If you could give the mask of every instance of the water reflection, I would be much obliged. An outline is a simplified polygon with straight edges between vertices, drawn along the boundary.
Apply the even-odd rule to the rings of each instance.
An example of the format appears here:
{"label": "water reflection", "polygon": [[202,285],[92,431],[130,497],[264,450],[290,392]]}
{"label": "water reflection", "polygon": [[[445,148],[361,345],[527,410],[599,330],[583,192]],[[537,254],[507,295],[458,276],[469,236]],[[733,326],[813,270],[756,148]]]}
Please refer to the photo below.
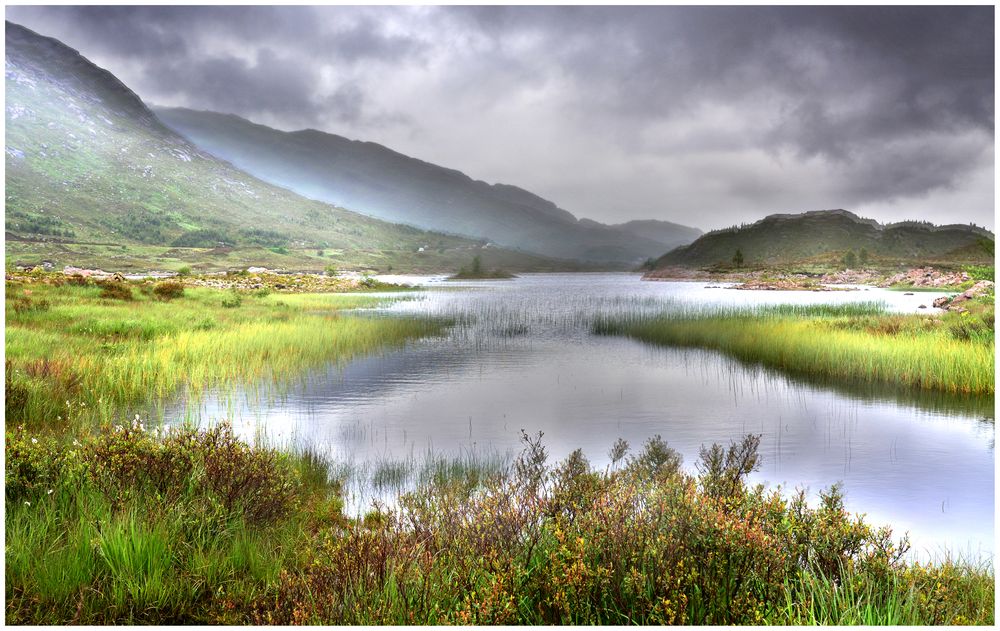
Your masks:
{"label": "water reflection", "polygon": [[618,436],[638,448],[651,435],[660,434],[693,466],[700,445],[734,440],[746,432],[760,433],[763,466],[753,479],[771,484],[802,485],[814,492],[842,480],[850,508],[911,533],[918,548],[933,551],[941,547],[976,554],[993,549],[993,398],[936,394],[791,378],[757,366],[743,364],[713,352],[655,347],[628,339],[590,335],[589,320],[596,313],[796,302],[800,304],[881,301],[891,310],[914,311],[935,297],[878,290],[850,292],[753,292],[705,288],[699,283],[642,283],[635,275],[602,275],[538,275],[502,283],[466,284],[463,290],[433,288],[386,310],[388,315],[425,314],[453,318],[457,323],[447,336],[305,375],[280,396],[259,388],[208,397],[196,412],[203,421],[229,417],[245,435],[263,434],[272,442],[302,441],[356,465],[422,458],[425,454],[506,453],[518,448],[519,430],[543,431],[552,457],[560,458],[579,446],[598,467],[607,463],[607,450]]}

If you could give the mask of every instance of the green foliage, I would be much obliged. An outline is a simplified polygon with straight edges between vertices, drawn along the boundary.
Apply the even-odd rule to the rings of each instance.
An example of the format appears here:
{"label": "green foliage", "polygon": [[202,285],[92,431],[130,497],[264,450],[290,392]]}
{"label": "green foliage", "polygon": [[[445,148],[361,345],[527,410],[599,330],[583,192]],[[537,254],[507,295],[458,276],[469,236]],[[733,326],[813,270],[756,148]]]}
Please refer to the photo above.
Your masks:
{"label": "green foliage", "polygon": [[506,271],[498,269],[490,270],[484,269],[480,255],[476,255],[473,259],[472,263],[470,267],[461,267],[458,273],[457,273],[448,278],[452,280],[469,279],[505,279],[514,278],[514,275]]}
{"label": "green foliage", "polygon": [[700,461],[698,468],[703,491],[707,496],[715,498],[734,497],[741,491],[743,478],[759,468],[759,463],[757,453],[760,441],[760,435],[747,435],[741,443],[732,445],[725,451],[720,444],[714,444],[708,448],[703,446],[700,451]]}
{"label": "green foliage", "polygon": [[653,343],[717,349],[744,361],[763,364],[793,374],[831,378],[848,382],[878,382],[929,390],[982,394],[994,393],[994,313],[992,303],[983,301],[976,312],[951,312],[935,318],[884,313],[882,306],[869,304],[799,306],[789,305],[732,309],[692,310],[679,309],[659,315],[634,314],[595,319],[592,329],[595,333],[625,335]]}
{"label": "green foliage", "polygon": [[[847,586],[865,585],[852,602],[873,605],[892,599],[917,615],[907,620],[992,622],[991,572],[972,569],[954,573],[954,585],[977,586],[976,597],[941,590],[934,618],[929,607],[918,608],[929,596],[925,577],[901,561],[907,542],[894,543],[888,530],[876,530],[844,510],[838,490],[823,493],[819,508],[808,508],[800,494],[790,500],[760,487],[747,488],[744,472],[711,495],[698,489],[713,487],[711,480],[666,470],[651,478],[638,468],[606,473],[594,472],[579,449],[550,469],[539,436],[524,436],[525,449],[507,474],[487,479],[476,493],[459,493],[449,487],[424,487],[403,497],[399,510],[372,511],[364,520],[350,522],[336,535],[315,537],[300,570],[284,573],[269,597],[251,608],[253,621],[265,624],[684,624],[781,624],[798,619],[814,602],[794,598],[822,583],[824,599],[841,595]],[[740,453],[740,462],[756,461],[756,443],[748,439],[727,449],[716,444],[705,451],[712,453]],[[701,462],[699,471],[714,468]]]}
{"label": "green foliage", "polygon": [[97,283],[102,289],[100,296],[102,298],[117,300],[130,301],[134,299],[132,289],[127,282],[121,281],[108,280]]}
{"label": "green foliage", "polygon": [[190,275],[192,270],[190,266],[184,266],[178,268],[177,273],[178,277],[185,277]]}
{"label": "green foliage", "polygon": [[744,262],[744,256],[741,249],[737,248],[732,258],[732,264],[738,268],[743,266]]}
{"label": "green foliage", "polygon": [[183,283],[176,281],[163,281],[154,285],[152,292],[159,300],[168,301],[178,298],[184,295],[184,287]]}
{"label": "green foliage", "polygon": [[[837,486],[822,492],[816,509],[806,503],[804,491],[789,497],[744,482],[759,460],[755,435],[728,446],[704,447],[695,477],[678,468],[679,456],[658,436],[625,469],[595,471],[579,449],[551,467],[540,435],[523,434],[524,448],[512,467],[476,479],[473,486],[443,483],[436,475],[398,499],[397,508],[373,510],[362,519],[347,519],[331,479],[331,462],[313,452],[283,453],[237,440],[228,424],[209,429],[146,427],[138,418],[68,442],[7,426],[5,448],[7,623],[396,624],[753,624],[826,623],[992,624],[993,570],[961,564],[921,565],[903,562],[908,543],[849,514]],[[620,439],[611,450],[616,462],[625,458],[628,445]]]}
{"label": "green foliage", "polygon": [[847,268],[852,268],[856,266],[858,259],[856,255],[853,250],[848,250],[844,255],[842,259],[842,264]]}
{"label": "green foliage", "polygon": [[[184,288],[184,297],[165,304],[151,291],[149,296],[138,292],[130,302],[102,299],[103,289],[88,285],[48,284],[48,277],[30,281],[30,295],[7,290],[6,388],[6,423],[30,426],[88,425],[113,418],[123,407],[162,398],[185,386],[196,393],[211,385],[224,386],[287,374],[302,368],[365,353],[415,337],[437,333],[443,324],[433,321],[344,317],[337,314],[342,308],[380,304],[389,299],[355,294],[284,294],[280,302],[273,299],[268,288],[241,294],[241,309],[224,308],[221,303],[230,295],[224,290],[196,287]],[[48,303],[49,308],[14,309],[25,298],[33,305]]]}
{"label": "green foliage", "polygon": [[272,248],[285,246],[289,240],[288,236],[276,231],[257,228],[243,229],[241,233],[245,242],[256,245]]}
{"label": "green foliage", "polygon": [[225,308],[237,308],[242,305],[243,297],[237,290],[232,289],[227,296],[223,297],[221,304]]}
{"label": "green foliage", "polygon": [[864,266],[869,263],[869,254],[867,248],[863,247],[859,251],[857,261],[859,265]]}
{"label": "green foliage", "polygon": [[219,230],[213,229],[200,229],[186,232],[172,241],[171,245],[178,247],[188,247],[211,248],[222,246],[233,245],[235,240],[227,234]]}
{"label": "green foliage", "polygon": [[[679,473],[683,457],[667,445],[660,435],[656,435],[647,440],[642,452],[630,461],[628,469],[642,478],[654,479],[665,475],[672,476]],[[614,456],[613,452],[613,460],[617,460]]]}
{"label": "green foliage", "polygon": [[995,267],[991,265],[984,265],[980,266],[976,265],[969,265],[962,268],[964,272],[968,274],[972,280],[977,281],[984,280],[995,281]]}
{"label": "green foliage", "polygon": [[[72,445],[49,439],[39,439],[19,428],[6,431],[6,498],[8,542],[7,567],[7,621],[41,623],[65,622],[114,623],[224,622],[233,595],[251,602],[269,582],[273,583],[288,552],[281,548],[301,538],[304,522],[333,523],[341,514],[318,513],[306,519],[300,511],[331,505],[326,499],[333,487],[317,481],[316,472],[307,488],[292,457],[238,441],[226,424],[208,430],[147,428],[138,419],[127,425],[104,428],[100,434],[74,439]],[[317,471],[324,463],[310,462]]]}

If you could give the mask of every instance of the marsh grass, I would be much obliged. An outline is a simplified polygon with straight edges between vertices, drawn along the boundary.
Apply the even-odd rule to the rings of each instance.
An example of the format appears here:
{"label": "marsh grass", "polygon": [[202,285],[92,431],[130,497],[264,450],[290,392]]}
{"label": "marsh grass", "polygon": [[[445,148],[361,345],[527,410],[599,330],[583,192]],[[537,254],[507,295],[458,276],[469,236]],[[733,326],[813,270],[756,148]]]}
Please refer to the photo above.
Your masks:
{"label": "marsh grass", "polygon": [[110,420],[123,410],[166,398],[184,388],[195,398],[207,387],[269,381],[278,382],[311,367],[368,353],[441,331],[442,323],[425,319],[379,318],[341,315],[341,310],[381,305],[393,298],[358,294],[240,295],[240,304],[233,306],[229,292],[193,287],[165,302],[139,291],[130,302],[102,298],[103,289],[93,286],[33,284],[29,287],[7,284],[7,306],[24,297],[49,303],[47,310],[7,310],[6,345],[7,419],[9,423],[52,426]]}
{"label": "marsh grass", "polygon": [[816,376],[848,382],[897,384],[909,387],[950,392],[990,395],[994,393],[994,344],[992,303],[973,314],[948,313],[938,316],[889,314],[879,303],[858,303],[845,305],[779,306],[721,309],[673,310],[659,313],[635,312],[596,318],[592,326],[594,333],[623,335],[658,344],[718,350],[747,362],[757,363],[795,375]]}

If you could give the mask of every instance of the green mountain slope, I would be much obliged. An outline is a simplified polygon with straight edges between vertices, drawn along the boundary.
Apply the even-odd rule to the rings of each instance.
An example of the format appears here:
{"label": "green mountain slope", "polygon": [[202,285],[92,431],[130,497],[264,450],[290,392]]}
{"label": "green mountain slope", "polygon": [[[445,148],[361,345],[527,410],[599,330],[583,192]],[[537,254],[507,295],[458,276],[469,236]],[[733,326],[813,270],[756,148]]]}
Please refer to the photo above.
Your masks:
{"label": "green mountain slope", "polygon": [[392,224],[309,199],[261,181],[195,147],[162,124],[132,91],[110,74],[61,43],[7,21],[6,26],[6,206],[7,256],[14,262],[37,262],[43,258],[56,264],[101,265],[119,269],[169,268],[193,262],[206,269],[260,264],[298,269],[321,269],[328,266],[419,271],[455,270],[479,253],[486,265],[516,269],[573,269],[578,265],[498,248],[484,248],[484,243]]}
{"label": "green mountain slope", "polygon": [[993,243],[993,233],[975,226],[957,225],[937,226],[923,222],[906,222],[884,225],[873,220],[861,218],[847,210],[810,211],[802,214],[774,214],[752,224],[707,233],[688,245],[677,248],[660,257],[653,268],[677,266],[686,267],[701,267],[730,264],[737,249],[741,251],[746,265],[774,265],[808,261],[835,260],[848,251],[859,252],[863,247],[871,257],[896,263],[917,263],[943,261],[968,262],[992,262],[992,256],[986,248],[977,247],[983,240]]}
{"label": "green mountain slope", "polygon": [[374,143],[357,141],[314,130],[283,132],[232,115],[175,108],[155,109],[162,121],[206,151],[228,161],[258,177],[311,198],[344,205],[373,216],[425,228],[487,239],[499,244],[560,257],[607,262],[635,263],[697,238],[699,230],[658,221],[656,230],[645,232],[578,219],[551,202],[515,186],[477,181],[460,172],[411,158]]}

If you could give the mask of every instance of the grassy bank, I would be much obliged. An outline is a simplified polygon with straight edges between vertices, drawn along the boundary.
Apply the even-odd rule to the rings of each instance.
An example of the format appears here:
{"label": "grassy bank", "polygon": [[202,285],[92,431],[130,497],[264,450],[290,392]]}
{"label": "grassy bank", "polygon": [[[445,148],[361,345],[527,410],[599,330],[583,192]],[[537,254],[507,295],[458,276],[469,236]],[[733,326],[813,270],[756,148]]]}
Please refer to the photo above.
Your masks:
{"label": "grassy bank", "polygon": [[67,282],[57,274],[31,281],[6,283],[6,420],[8,425],[67,427],[73,424],[108,421],[145,410],[134,409],[187,388],[193,395],[210,385],[246,383],[269,378],[280,379],[308,367],[345,359],[439,331],[441,324],[427,321],[342,316],[344,308],[373,306],[386,299],[363,294],[284,294],[180,287],[173,283],[119,283]]}
{"label": "grassy bank", "polygon": [[680,457],[656,437],[631,457],[623,441],[612,448],[613,466],[595,471],[579,452],[552,466],[539,439],[526,437],[526,449],[511,465],[484,478],[464,472],[428,479],[391,509],[380,509],[354,521],[343,516],[336,483],[329,482],[329,464],[309,453],[285,454],[239,443],[224,425],[210,431],[151,432],[137,421],[68,443],[10,428],[6,436],[6,619],[7,623],[478,624],[506,623],[619,624],[993,624],[993,568],[952,561],[923,566],[902,561],[907,544],[847,513],[837,488],[823,492],[818,507],[744,484],[745,475],[758,466],[754,435],[733,446],[704,448],[694,476],[681,469]]}
{"label": "grassy bank", "polygon": [[971,305],[968,313],[947,313],[930,316],[889,314],[878,304],[797,307],[777,306],[694,312],[678,311],[653,316],[603,318],[594,324],[595,333],[624,335],[658,344],[719,350],[734,357],[790,373],[845,381],[895,384],[916,388],[975,394],[994,394],[994,311],[991,296]]}
{"label": "grassy bank", "polygon": [[[72,284],[55,275],[7,284],[5,478],[5,622],[12,624],[293,624],[542,623],[833,624],[993,624],[993,567],[948,561],[926,566],[904,561],[907,544],[847,513],[838,489],[825,491],[818,506],[744,483],[758,465],[757,438],[704,449],[693,475],[658,436],[633,454],[622,440],[611,449],[612,466],[595,471],[579,451],[560,463],[550,464],[540,438],[524,437],[524,451],[514,461],[480,456],[377,463],[369,473],[374,491],[399,495],[393,504],[356,519],[344,514],[344,468],[310,451],[281,451],[240,441],[225,424],[206,431],[150,423],[142,410],[156,399],[182,389],[286,377],[311,365],[348,358],[439,330],[441,323],[353,317],[338,313],[342,308],[373,305],[384,299],[364,294],[289,294],[182,287],[169,283]],[[811,315],[832,321],[848,316],[835,310]],[[883,317],[862,307],[851,318]],[[802,315],[775,311],[773,321]]]}

